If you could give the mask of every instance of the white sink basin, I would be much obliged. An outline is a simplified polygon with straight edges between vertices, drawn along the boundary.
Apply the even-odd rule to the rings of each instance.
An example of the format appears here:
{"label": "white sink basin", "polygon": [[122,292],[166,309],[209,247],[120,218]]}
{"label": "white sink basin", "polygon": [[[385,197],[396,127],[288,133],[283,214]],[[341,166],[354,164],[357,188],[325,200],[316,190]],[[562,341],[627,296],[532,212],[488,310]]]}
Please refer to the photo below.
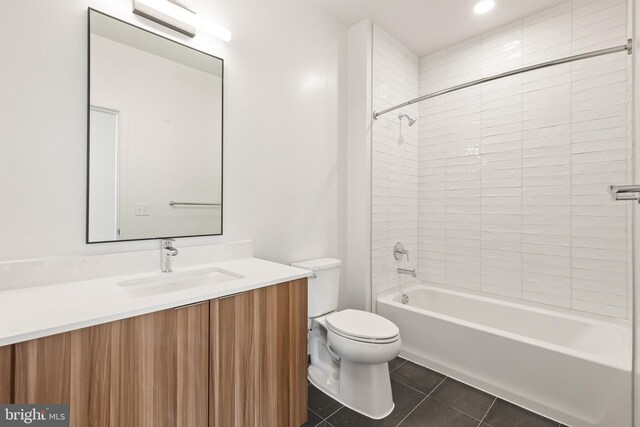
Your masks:
{"label": "white sink basin", "polygon": [[218,268],[211,268],[184,272],[176,272],[166,273],[146,278],[122,281],[117,283],[117,285],[124,288],[126,292],[135,297],[146,297],[188,289],[220,283],[243,278],[244,276]]}

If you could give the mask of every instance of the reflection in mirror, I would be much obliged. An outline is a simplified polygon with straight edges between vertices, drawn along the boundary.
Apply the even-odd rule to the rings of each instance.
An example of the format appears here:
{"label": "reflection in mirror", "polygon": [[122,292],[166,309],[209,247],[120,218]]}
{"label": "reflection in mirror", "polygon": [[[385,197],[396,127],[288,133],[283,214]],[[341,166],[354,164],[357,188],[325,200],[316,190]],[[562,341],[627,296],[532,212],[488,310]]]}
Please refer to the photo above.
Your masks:
{"label": "reflection in mirror", "polygon": [[222,60],[90,9],[89,111],[88,208],[88,243],[156,238],[222,234],[222,86],[223,64]]}

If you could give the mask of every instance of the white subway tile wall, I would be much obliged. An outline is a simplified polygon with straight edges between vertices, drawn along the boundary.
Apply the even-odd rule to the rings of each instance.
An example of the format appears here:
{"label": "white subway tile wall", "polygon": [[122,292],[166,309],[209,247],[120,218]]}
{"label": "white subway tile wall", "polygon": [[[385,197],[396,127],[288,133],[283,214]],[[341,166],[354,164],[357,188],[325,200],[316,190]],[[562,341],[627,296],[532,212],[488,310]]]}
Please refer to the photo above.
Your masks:
{"label": "white subway tile wall", "polygon": [[[419,164],[411,159],[415,151],[413,129],[401,128],[406,135],[403,146],[397,143],[399,128],[392,113],[374,125],[374,214],[373,273],[374,293],[397,285],[388,256],[394,239],[404,240],[412,250],[416,243],[411,233],[415,225],[415,209],[418,205],[418,275],[422,281],[621,318],[628,318],[630,271],[630,204],[610,201],[605,186],[630,182],[630,133],[628,123],[627,54],[621,53],[521,74],[419,103]],[[422,58],[419,63],[419,90],[423,94],[519,67],[627,43],[627,8],[625,0],[573,0]],[[377,28],[374,43],[374,110],[412,98],[415,64],[410,53],[398,47],[388,35]],[[391,197],[392,182],[406,191],[399,198]],[[413,184],[417,167],[419,184],[416,192]]]}
{"label": "white subway tile wall", "polygon": [[[418,232],[418,122],[409,128],[406,118],[400,123],[398,117],[399,111],[382,116],[372,124],[372,294],[375,308],[375,296],[379,293],[416,280],[409,276],[397,274],[397,267],[415,268],[417,264]],[[418,96],[419,90],[419,58],[380,28],[374,25],[373,32],[373,109],[378,111]],[[393,248],[397,242],[402,242],[409,251],[409,260],[396,261],[393,256]],[[415,105],[401,110],[413,117],[417,117],[418,110]]]}

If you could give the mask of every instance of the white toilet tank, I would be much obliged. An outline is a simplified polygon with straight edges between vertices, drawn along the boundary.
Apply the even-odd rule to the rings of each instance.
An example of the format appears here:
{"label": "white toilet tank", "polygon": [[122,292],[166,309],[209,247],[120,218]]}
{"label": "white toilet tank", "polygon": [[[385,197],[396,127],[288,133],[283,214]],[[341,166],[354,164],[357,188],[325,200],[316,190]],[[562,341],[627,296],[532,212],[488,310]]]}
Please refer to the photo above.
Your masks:
{"label": "white toilet tank", "polygon": [[315,273],[316,278],[309,278],[308,285],[308,317],[313,318],[336,310],[338,306],[339,286],[339,268],[342,262],[338,259],[324,258],[297,262],[290,264],[294,267],[310,270]]}

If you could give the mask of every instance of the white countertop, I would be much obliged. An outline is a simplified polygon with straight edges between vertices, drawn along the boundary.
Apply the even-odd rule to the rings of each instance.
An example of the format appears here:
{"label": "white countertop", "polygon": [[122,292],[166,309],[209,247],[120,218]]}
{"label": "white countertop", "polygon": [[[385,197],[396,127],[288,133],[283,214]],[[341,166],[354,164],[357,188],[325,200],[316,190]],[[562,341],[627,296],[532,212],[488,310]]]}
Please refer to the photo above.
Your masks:
{"label": "white countertop", "polygon": [[142,273],[11,290],[0,291],[0,346],[11,344],[109,322],[228,295],[311,276],[313,272],[255,258],[243,258],[235,260],[175,269],[175,273],[211,268],[218,268],[238,274],[244,277],[224,282],[185,289],[152,296],[137,297],[133,296],[116,283],[123,281],[159,276],[162,272]]}

